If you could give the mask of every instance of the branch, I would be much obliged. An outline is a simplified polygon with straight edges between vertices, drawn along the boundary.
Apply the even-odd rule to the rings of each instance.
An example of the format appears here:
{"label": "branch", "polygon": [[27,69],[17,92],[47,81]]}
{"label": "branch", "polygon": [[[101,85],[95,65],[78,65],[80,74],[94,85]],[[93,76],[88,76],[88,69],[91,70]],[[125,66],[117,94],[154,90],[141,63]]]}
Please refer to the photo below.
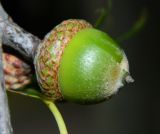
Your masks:
{"label": "branch", "polygon": [[5,88],[4,79],[3,69],[2,54],[2,43],[5,45],[9,46],[17,50],[25,57],[30,60],[34,57],[35,52],[36,48],[40,42],[40,39],[22,29],[21,27],[14,23],[5,11],[2,6],[0,1],[0,134],[11,134],[13,133],[11,124],[9,110],[8,106],[8,102]]}
{"label": "branch", "polygon": [[0,134],[12,134],[12,129],[10,120],[10,116],[9,112],[8,103],[6,92],[4,84],[3,70],[2,57],[2,47],[1,42],[2,32],[0,28]]}
{"label": "branch", "polygon": [[37,47],[41,41],[39,38],[33,35],[26,31],[22,28],[13,22],[12,20],[5,11],[0,2],[0,20],[2,20],[2,22],[0,24],[0,29],[2,29],[3,33],[2,42],[3,44],[11,47],[17,50],[25,57],[30,60],[33,58],[34,58],[35,52]]}

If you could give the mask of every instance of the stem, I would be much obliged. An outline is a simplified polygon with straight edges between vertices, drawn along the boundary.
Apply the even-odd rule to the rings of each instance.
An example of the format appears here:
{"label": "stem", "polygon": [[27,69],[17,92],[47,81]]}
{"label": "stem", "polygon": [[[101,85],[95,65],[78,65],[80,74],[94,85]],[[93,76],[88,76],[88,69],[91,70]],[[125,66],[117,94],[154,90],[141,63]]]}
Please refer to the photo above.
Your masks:
{"label": "stem", "polygon": [[54,116],[59,128],[60,134],[68,134],[66,126],[61,114],[58,109],[54,103],[54,102],[47,100],[43,99],[43,101],[48,107]]}
{"label": "stem", "polygon": [[10,115],[8,105],[8,101],[5,88],[4,77],[3,71],[2,52],[2,43],[5,45],[10,46],[15,49],[19,51],[22,55],[26,57],[27,59],[32,60],[36,51],[36,48],[41,41],[35,36],[27,32],[13,22],[10,18],[6,12],[3,8],[0,0],[0,134],[12,134],[13,132],[10,119]]}
{"label": "stem", "polygon": [[144,8],[141,12],[141,15],[140,16],[129,30],[118,37],[117,40],[118,42],[122,42],[133,37],[139,33],[144,27],[147,21],[148,14],[147,13],[147,9]]}
{"label": "stem", "polygon": [[3,36],[2,41],[3,45],[9,46],[13,48],[23,55],[26,58],[31,61],[32,61],[36,52],[36,49],[39,44],[42,41],[39,38],[30,33],[26,31],[15,23],[12,20],[6,12],[0,2],[0,21],[1,21],[0,25],[0,29],[4,30],[3,31]]}
{"label": "stem", "polygon": [[[1,28],[0,31],[0,134],[11,134],[13,133],[10,119],[10,115],[8,105],[8,101],[5,88],[4,78],[3,69],[2,54],[2,47],[1,40],[2,34],[3,32]],[[1,7],[0,10],[1,12]]]}
{"label": "stem", "polygon": [[100,11],[100,15],[96,21],[94,25],[96,28],[100,28],[108,16],[111,10],[112,2],[112,0],[108,0],[107,5],[106,7],[101,9]]}
{"label": "stem", "polygon": [[26,58],[29,60],[35,59],[34,58],[34,54],[35,56],[37,46],[38,46],[41,41],[35,36],[29,33],[15,23],[10,19],[7,20],[3,23],[0,25],[0,28],[1,26],[4,32],[2,40],[3,44],[4,45],[9,46],[16,50],[20,53]]}

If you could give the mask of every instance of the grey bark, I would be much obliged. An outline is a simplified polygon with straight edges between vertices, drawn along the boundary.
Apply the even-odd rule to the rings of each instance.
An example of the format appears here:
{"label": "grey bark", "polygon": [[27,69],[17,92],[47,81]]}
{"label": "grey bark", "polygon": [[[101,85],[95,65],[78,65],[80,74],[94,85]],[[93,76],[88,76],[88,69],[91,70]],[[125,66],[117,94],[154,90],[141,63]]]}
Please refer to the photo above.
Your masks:
{"label": "grey bark", "polygon": [[35,51],[40,42],[40,40],[38,38],[31,34],[27,32],[22,28],[13,22],[12,21],[11,19],[7,19],[5,22],[0,24],[0,27],[4,28],[3,29],[3,36],[2,40],[3,44],[11,47],[17,50],[26,58],[30,60],[34,59]]}
{"label": "grey bark", "polygon": [[2,52],[1,37],[1,30],[0,32],[0,134],[12,134],[13,132],[12,133],[12,128],[10,119],[10,115],[8,106],[8,102],[5,88],[3,69],[2,58]]}
{"label": "grey bark", "polygon": [[3,69],[2,54],[2,43],[5,45],[10,46],[15,49],[19,51],[21,54],[27,58],[32,61],[33,60],[36,48],[41,41],[40,39],[39,39],[35,36],[29,33],[24,30],[19,26],[12,21],[8,16],[8,15],[3,8],[0,1],[0,134],[11,134],[13,133],[11,124],[9,110],[8,105],[8,101],[5,88]]}
{"label": "grey bark", "polygon": [[19,52],[26,58],[30,60],[34,59],[35,52],[37,47],[41,41],[39,38],[30,33],[26,31],[15,23],[12,20],[5,11],[0,2],[0,20],[3,20],[1,24],[0,22],[0,27],[3,31],[3,35],[2,40],[3,45],[9,46],[15,49]]}
{"label": "grey bark", "polygon": [[[10,115],[8,105],[8,101],[5,88],[3,69],[2,54],[2,41],[3,29],[0,28],[0,134],[12,134],[13,130],[12,132],[12,128],[10,119]],[[0,24],[4,21],[6,20],[7,16],[7,15],[4,11],[3,13],[3,9],[0,2]]]}

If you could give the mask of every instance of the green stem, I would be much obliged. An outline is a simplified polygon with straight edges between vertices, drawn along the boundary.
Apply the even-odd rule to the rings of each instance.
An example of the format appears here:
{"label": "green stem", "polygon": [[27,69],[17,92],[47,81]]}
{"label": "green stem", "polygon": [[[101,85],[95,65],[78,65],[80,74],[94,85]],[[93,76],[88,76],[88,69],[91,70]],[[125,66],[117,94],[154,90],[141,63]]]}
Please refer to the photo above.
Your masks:
{"label": "green stem", "polygon": [[112,0],[108,0],[107,5],[106,7],[101,9],[100,11],[100,15],[96,21],[94,25],[95,28],[100,28],[108,16],[111,10],[112,2]]}
{"label": "green stem", "polygon": [[43,101],[48,107],[54,116],[59,128],[60,134],[68,134],[66,127],[66,126],[63,119],[61,114],[58,109],[54,103],[55,102],[52,102],[48,100],[43,99]]}
{"label": "green stem", "polygon": [[118,42],[122,42],[133,37],[139,33],[143,28],[145,25],[147,21],[148,14],[147,13],[147,9],[144,8],[141,12],[141,15],[138,19],[129,30],[118,37],[117,40]]}

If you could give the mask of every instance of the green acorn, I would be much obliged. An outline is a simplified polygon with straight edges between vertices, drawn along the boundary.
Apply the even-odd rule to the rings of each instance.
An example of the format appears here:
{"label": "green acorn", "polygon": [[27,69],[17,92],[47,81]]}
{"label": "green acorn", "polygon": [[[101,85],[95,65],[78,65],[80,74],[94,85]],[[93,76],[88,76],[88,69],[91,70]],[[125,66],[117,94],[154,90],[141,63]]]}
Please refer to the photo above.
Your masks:
{"label": "green acorn", "polygon": [[65,100],[80,103],[96,103],[104,100],[109,98],[116,93],[121,86],[122,86],[124,81],[132,82],[129,72],[128,61],[123,51],[112,38],[107,35],[107,34],[92,27],[92,25],[87,22],[83,20],[70,19],[63,22],[57,26],[47,35],[42,43],[38,47],[34,62],[36,70],[37,76],[38,81],[42,90],[42,93],[47,97],[52,100]]}

